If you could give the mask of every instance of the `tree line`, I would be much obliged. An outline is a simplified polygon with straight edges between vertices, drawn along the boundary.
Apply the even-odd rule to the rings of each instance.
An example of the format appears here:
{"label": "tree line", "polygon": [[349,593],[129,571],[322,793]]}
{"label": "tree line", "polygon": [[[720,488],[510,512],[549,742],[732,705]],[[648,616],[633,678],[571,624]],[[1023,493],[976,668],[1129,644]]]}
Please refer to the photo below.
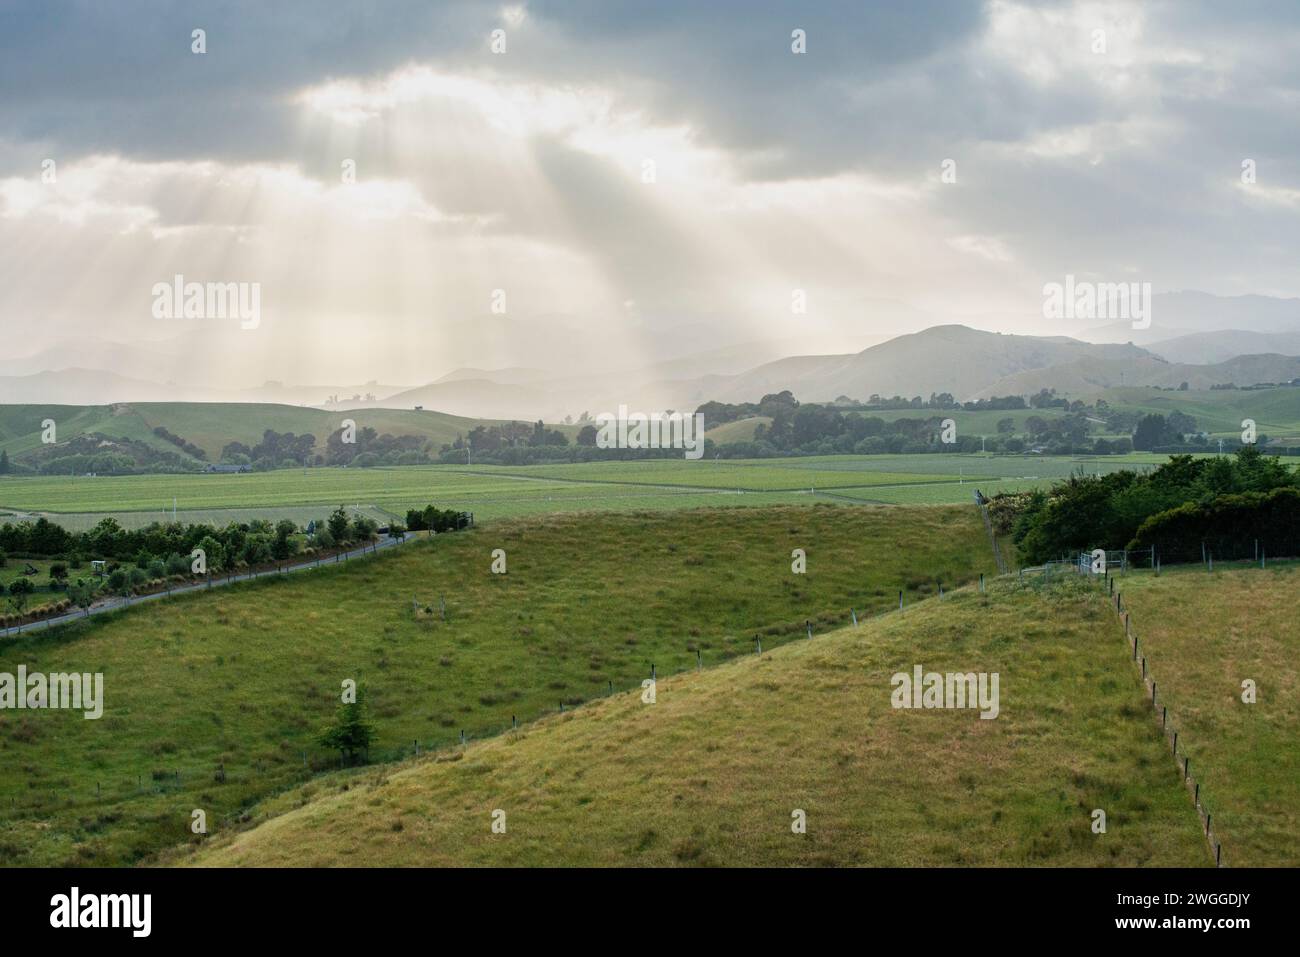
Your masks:
{"label": "tree line", "polygon": [[1104,475],[1076,474],[1046,490],[996,495],[989,500],[990,513],[999,532],[1011,534],[1023,561],[1035,564],[1098,548],[1110,550],[1156,547],[1163,560],[1182,561],[1200,557],[1202,541],[1217,543],[1223,556],[1240,557],[1251,552],[1246,543],[1259,539],[1294,552],[1300,545],[1300,477],[1295,470],[1252,446],[1242,446],[1233,455],[1197,458],[1181,453],[1148,473],[1125,469]]}

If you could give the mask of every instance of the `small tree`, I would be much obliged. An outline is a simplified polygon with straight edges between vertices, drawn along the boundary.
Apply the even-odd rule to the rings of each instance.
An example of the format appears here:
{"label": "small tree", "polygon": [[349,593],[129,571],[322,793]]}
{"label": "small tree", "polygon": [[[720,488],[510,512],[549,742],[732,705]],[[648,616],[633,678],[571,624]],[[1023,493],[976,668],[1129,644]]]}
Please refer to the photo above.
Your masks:
{"label": "small tree", "polygon": [[275,537],[271,544],[271,550],[273,557],[277,560],[284,560],[296,553],[298,546],[293,537],[297,532],[297,525],[292,521],[285,519],[279,521],[275,527]]}
{"label": "small tree", "polygon": [[374,736],[374,728],[366,720],[363,689],[357,688],[355,702],[341,704],[337,710],[334,723],[326,728],[321,734],[320,743],[325,747],[339,750],[345,764],[352,764],[358,755],[368,755],[368,750]]}
{"label": "small tree", "polygon": [[21,615],[27,604],[29,597],[35,589],[31,581],[26,578],[18,578],[9,585],[10,602],[16,613]]}
{"label": "small tree", "polygon": [[220,570],[225,567],[226,558],[225,549],[221,542],[211,535],[206,535],[200,542],[198,547],[203,551],[206,561],[206,566],[208,573]]}
{"label": "small tree", "polygon": [[73,603],[87,614],[89,607],[93,604],[95,590],[94,585],[79,579],[69,589],[69,596]]}
{"label": "small tree", "polygon": [[344,508],[341,506],[329,516],[327,526],[335,542],[341,545],[346,543],[349,539],[349,521],[348,516]]}
{"label": "small tree", "polygon": [[107,582],[108,589],[115,593],[124,594],[129,594],[129,583],[127,572],[121,568],[117,568],[108,575]]}

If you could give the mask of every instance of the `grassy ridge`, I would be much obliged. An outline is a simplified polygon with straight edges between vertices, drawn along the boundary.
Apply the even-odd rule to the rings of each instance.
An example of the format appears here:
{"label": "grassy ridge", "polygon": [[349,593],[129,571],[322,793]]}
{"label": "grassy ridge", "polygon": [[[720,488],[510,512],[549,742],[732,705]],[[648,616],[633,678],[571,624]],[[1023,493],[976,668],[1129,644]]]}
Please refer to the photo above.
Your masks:
{"label": "grassy ridge", "polygon": [[[627,693],[446,756],[371,773],[363,782],[323,781],[259,808],[262,824],[242,834],[220,836],[198,856],[171,859],[213,865],[555,865],[1204,866],[1211,863],[1198,823],[1149,718],[1121,642],[1097,640],[1114,625],[1102,596],[1073,581],[1042,589],[996,582],[987,598],[968,589],[889,616],[710,670],[659,681],[654,705]],[[890,676],[918,664],[937,671],[999,671],[1002,714],[987,722],[972,711],[892,710]],[[1092,809],[1107,810],[1107,833],[1090,831]],[[807,834],[791,833],[792,810],[807,812]],[[490,833],[491,813],[506,811],[507,834]]]}
{"label": "grassy ridge", "polygon": [[1294,387],[1259,390],[1210,390],[1181,392],[1129,387],[1108,389],[1100,394],[1112,407],[1166,415],[1177,409],[1197,419],[1197,427],[1212,434],[1240,438],[1242,418],[1254,418],[1260,432],[1282,439],[1293,445],[1300,441],[1300,389]]}
{"label": "grassy ridge", "polygon": [[[0,725],[0,862],[34,865],[131,863],[186,838],[192,808],[204,807],[214,829],[249,805],[326,767],[335,759],[315,745],[316,732],[333,713],[343,678],[367,684],[378,731],[377,753],[452,743],[462,729],[478,737],[532,717],[638,683],[655,663],[661,675],[695,666],[697,648],[707,666],[749,651],[759,630],[767,647],[804,635],[805,618],[822,631],[846,621],[850,610],[890,608],[900,587],[913,599],[991,568],[984,527],[974,507],[902,510],[824,506],[618,514],[506,522],[411,545],[372,560],[163,602],[47,634],[29,633],[0,647],[0,671],[102,671],[107,699],[104,717],[96,722],[65,711],[24,712]],[[490,574],[491,550],[506,550],[509,575]],[[791,549],[807,549],[808,574],[791,574]],[[438,596],[446,595],[448,621],[438,613]]]}
{"label": "grassy ridge", "polygon": [[[1224,849],[1224,862],[1236,866],[1300,866],[1300,665],[1300,625],[1296,605],[1300,568],[1289,563],[1266,569],[1218,566],[1212,575],[1199,568],[1165,569],[1159,578],[1145,572],[1127,575],[1117,583],[1157,685],[1157,697],[1178,720],[1180,753],[1188,754]],[[1242,680],[1255,680],[1258,692],[1256,704],[1242,702]]]}
{"label": "grassy ridge", "polygon": [[[36,405],[0,405],[0,449],[7,449],[11,457],[39,446],[42,419],[54,419],[59,441],[94,432],[137,439],[189,458],[175,446],[154,435],[152,430],[160,425],[206,451],[209,462],[218,460],[222,447],[234,440],[254,447],[268,428],[281,433],[314,434],[318,450],[323,450],[327,436],[338,429],[345,418],[353,419],[359,428],[370,426],[381,434],[425,436],[438,447],[480,424],[490,424],[497,420],[473,419],[431,411],[380,409],[333,411],[268,403],[156,403],[142,402],[100,406]],[[577,432],[576,426],[555,426],[571,436]]]}

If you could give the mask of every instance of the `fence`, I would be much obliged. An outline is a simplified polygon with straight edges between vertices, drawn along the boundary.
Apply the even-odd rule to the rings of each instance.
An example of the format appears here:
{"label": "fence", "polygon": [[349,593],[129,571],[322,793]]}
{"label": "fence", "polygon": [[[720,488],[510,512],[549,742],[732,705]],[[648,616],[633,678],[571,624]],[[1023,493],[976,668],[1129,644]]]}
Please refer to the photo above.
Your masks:
{"label": "fence", "polygon": [[[1140,640],[1133,628],[1131,613],[1124,608],[1122,593],[1114,588],[1115,579],[1108,573],[1105,579],[1109,597],[1117,616],[1123,624],[1125,639],[1131,647],[1133,663],[1139,668],[1144,691],[1149,697],[1154,714],[1159,716],[1162,733],[1174,759],[1175,765],[1179,767],[1179,733],[1176,719],[1170,713],[1167,706],[1161,705],[1157,695],[1157,684],[1153,671],[1149,669],[1146,656],[1140,654]],[[1217,866],[1222,868],[1222,846],[1213,827],[1213,817],[1201,793],[1201,783],[1190,773],[1190,758],[1187,754],[1184,741],[1181,769],[1184,786],[1192,797],[1194,807],[1201,821],[1203,832]]]}
{"label": "fence", "polygon": [[991,519],[988,512],[987,499],[977,488],[974,493],[974,499],[980,510],[993,552],[997,568],[999,574],[1006,574],[1008,570],[1006,561],[1002,554]]}

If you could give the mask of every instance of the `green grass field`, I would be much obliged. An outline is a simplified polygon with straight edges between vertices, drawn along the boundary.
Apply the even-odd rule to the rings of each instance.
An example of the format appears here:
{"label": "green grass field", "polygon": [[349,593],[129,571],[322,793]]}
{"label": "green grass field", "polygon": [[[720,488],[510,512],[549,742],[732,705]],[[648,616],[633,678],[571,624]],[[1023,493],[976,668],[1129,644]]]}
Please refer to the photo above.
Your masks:
{"label": "green grass field", "polygon": [[[1097,641],[1114,623],[1103,597],[1078,581],[1043,588],[998,581],[987,598],[970,589],[808,641],[798,641],[703,672],[660,680],[654,705],[625,693],[466,748],[345,779],[325,779],[266,803],[251,818],[249,831],[218,835],[198,855],[170,854],[169,861],[212,865],[801,866],[1208,866],[1212,862],[1197,820],[1146,709],[1121,640]],[[997,671],[1001,678],[1001,713],[985,722],[972,711],[891,709],[891,674],[918,664],[937,671]],[[1107,812],[1107,832],[1094,835],[1090,826],[1095,807]],[[506,812],[506,834],[491,833],[492,813]],[[792,833],[792,812],[806,813],[806,834]]]}
{"label": "green grass field", "polygon": [[[0,722],[0,862],[25,865],[133,863],[187,838],[191,809],[203,807],[214,830],[229,826],[247,807],[330,766],[335,757],[316,745],[317,732],[332,715],[343,679],[356,678],[368,688],[378,736],[374,758],[455,741],[463,728],[473,739],[557,709],[637,685],[654,664],[661,676],[696,667],[698,650],[706,667],[749,653],[759,632],[767,649],[804,636],[806,618],[818,633],[846,623],[852,606],[864,615],[894,606],[899,588],[913,601],[991,569],[993,561],[978,512],[973,507],[905,510],[819,506],[560,516],[499,523],[410,545],[369,560],[162,601],[45,633],[29,632],[0,646],[0,670],[104,672],[106,712],[97,722],[67,711],[27,712]],[[490,574],[491,550],[506,550],[509,574]],[[808,574],[791,574],[793,548],[807,549]],[[447,598],[448,620],[439,613],[439,596]]]}
{"label": "green grass field", "polygon": [[[1158,578],[1148,572],[1129,574],[1117,581],[1157,688],[1157,700],[1170,708],[1180,733],[1179,750],[1189,756],[1222,846],[1225,864],[1236,866],[1300,866],[1300,632],[1296,598],[1300,584],[1300,565],[1280,564],[1272,568],[1218,566],[1212,575],[1198,566],[1164,570]],[[1242,682],[1248,678],[1257,684],[1257,700],[1253,705],[1242,701]]]}
{"label": "green grass field", "polygon": [[235,521],[276,514],[307,519],[341,504],[398,515],[430,503],[473,511],[480,520],[553,512],[773,504],[809,501],[810,491],[838,493],[853,499],[904,504],[967,502],[974,486],[984,489],[1043,486],[1081,469],[1092,472],[1155,467],[1166,456],[1062,457],[935,454],[929,455],[830,456],[764,460],[690,461],[679,459],[516,467],[490,466],[417,466],[400,468],[284,470],[232,475],[205,474],[96,477],[68,476],[0,477],[0,510],[45,514],[72,527],[87,527],[107,513],[132,526],[169,516],[174,500],[180,517],[193,522],[210,520],[216,512]]}
{"label": "green grass field", "polygon": [[[476,467],[477,472],[505,476],[571,481],[678,486],[707,489],[758,491],[804,491],[810,488],[951,481],[957,477],[942,472],[882,470],[873,467],[872,456],[854,456],[852,465],[829,469],[816,468],[798,459],[758,460],[704,460],[666,459],[507,467]],[[919,460],[925,456],[910,456]]]}

